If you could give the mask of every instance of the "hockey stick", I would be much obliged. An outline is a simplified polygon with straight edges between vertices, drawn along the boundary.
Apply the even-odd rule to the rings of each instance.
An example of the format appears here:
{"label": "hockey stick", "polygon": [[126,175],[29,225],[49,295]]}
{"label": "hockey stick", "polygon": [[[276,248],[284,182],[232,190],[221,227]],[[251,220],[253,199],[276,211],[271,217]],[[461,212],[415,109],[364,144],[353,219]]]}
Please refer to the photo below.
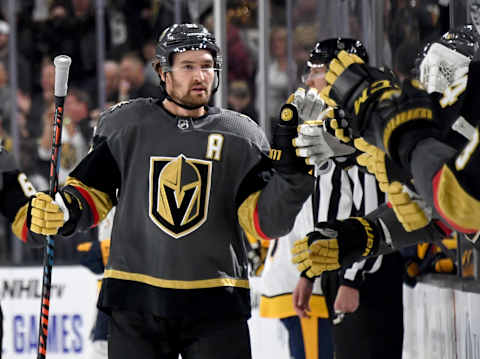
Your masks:
{"label": "hockey stick", "polygon": [[[49,186],[49,195],[53,198],[58,188],[58,170],[60,162],[61,138],[62,128],[63,122],[64,102],[67,92],[67,86],[69,69],[71,62],[71,58],[65,55],[61,55],[54,58],[55,72],[55,86],[54,90],[55,100],[55,109],[53,129],[52,148],[52,153],[50,161]],[[42,359],[46,358],[46,351],[48,332],[49,311],[52,269],[54,260],[55,245],[53,237],[49,235],[46,238],[46,246],[44,252],[42,291],[39,329],[37,353],[37,359]]]}

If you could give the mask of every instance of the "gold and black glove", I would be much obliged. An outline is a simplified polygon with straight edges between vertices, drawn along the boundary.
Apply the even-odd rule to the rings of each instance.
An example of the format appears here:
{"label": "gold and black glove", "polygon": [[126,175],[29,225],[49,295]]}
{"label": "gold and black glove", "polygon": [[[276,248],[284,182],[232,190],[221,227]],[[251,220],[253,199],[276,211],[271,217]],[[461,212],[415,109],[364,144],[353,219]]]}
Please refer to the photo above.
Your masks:
{"label": "gold and black glove", "polygon": [[416,80],[406,80],[401,89],[394,78],[388,73],[365,65],[359,57],[342,51],[330,64],[326,79],[329,84],[320,94],[324,97],[334,101],[353,116],[352,128],[356,137],[363,137],[368,142],[380,148],[405,169],[409,168],[408,164],[411,151],[418,142],[426,137],[436,137],[438,130],[433,123],[434,113],[434,101]]}
{"label": "gold and black glove", "polygon": [[289,96],[288,100],[282,107],[280,113],[280,118],[273,131],[272,142],[272,148],[270,151],[270,157],[273,161],[273,167],[277,169],[280,173],[293,173],[300,172],[309,173],[313,168],[310,163],[302,158],[297,156],[294,139],[297,137],[297,126],[302,122],[316,120],[325,108],[325,104],[319,95],[317,89],[310,89],[306,92],[304,88],[299,88],[296,92]]}
{"label": "gold and black glove", "polygon": [[377,228],[375,224],[365,218],[353,217],[346,220],[320,223],[316,225],[316,230],[310,233],[302,239],[296,241],[292,249],[293,258],[292,262],[297,265],[298,270],[305,273],[310,278],[321,275],[325,271],[330,271],[345,267],[364,257],[375,254],[382,236],[381,230]]}
{"label": "gold and black glove", "polygon": [[247,258],[249,263],[251,276],[259,276],[262,274],[264,267],[270,241],[264,240],[257,240],[252,236],[246,234],[248,247],[247,252]]}
{"label": "gold and black glove", "polygon": [[411,177],[402,169],[397,165],[380,149],[374,146],[369,144],[361,138],[357,138],[354,142],[356,148],[363,152],[357,159],[358,164],[367,168],[368,172],[372,173],[376,177],[380,190],[386,193],[389,201],[399,221],[406,231],[410,232],[427,226],[430,221],[429,209],[426,207],[426,203],[412,190],[411,181]]}
{"label": "gold and black glove", "polygon": [[323,125],[326,131],[334,136],[344,143],[352,143],[352,134],[350,126],[350,121],[344,110],[338,107],[333,108],[329,108],[326,112],[326,116],[323,120]]}
{"label": "gold and black glove", "polygon": [[68,235],[72,233],[74,228],[74,221],[70,219],[77,217],[80,210],[80,205],[77,200],[67,193],[57,192],[55,196],[55,200],[49,195],[43,192],[38,192],[30,198],[27,213],[27,220],[26,224],[29,230],[34,233],[44,235],[54,235],[59,234],[64,235]]}

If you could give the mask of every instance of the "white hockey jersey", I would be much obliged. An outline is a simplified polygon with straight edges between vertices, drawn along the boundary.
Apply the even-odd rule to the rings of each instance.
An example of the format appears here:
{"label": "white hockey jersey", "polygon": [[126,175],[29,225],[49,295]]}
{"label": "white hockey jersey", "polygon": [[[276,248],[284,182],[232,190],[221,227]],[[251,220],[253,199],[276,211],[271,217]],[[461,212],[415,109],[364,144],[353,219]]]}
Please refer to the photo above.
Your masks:
{"label": "white hockey jersey", "polygon": [[[292,258],[291,249],[295,241],[304,237],[309,231],[313,230],[312,209],[311,196],[304,204],[296,219],[295,224],[291,232],[287,235],[276,240],[271,241],[265,263],[265,267],[262,274],[262,284],[263,290],[260,302],[260,314],[263,317],[274,318],[284,318],[296,315],[293,306],[292,293],[295,288],[300,277],[300,273],[292,262]],[[310,301],[311,313],[312,316],[327,318],[328,314],[324,297],[322,295],[320,280],[316,280],[314,284],[313,293]]]}

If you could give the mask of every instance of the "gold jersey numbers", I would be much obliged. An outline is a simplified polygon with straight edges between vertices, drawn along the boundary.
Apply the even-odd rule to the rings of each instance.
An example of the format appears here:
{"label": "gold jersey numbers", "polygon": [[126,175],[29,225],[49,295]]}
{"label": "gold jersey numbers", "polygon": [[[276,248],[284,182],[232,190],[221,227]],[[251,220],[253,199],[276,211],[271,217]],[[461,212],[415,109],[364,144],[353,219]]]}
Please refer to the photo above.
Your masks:
{"label": "gold jersey numbers", "polygon": [[469,142],[458,156],[455,161],[455,166],[457,171],[460,171],[465,168],[466,165],[478,146],[479,142],[479,132],[477,127],[474,132],[472,137]]}
{"label": "gold jersey numbers", "polygon": [[443,97],[441,98],[440,103],[441,107],[444,108],[453,104],[457,101],[459,96],[465,91],[467,84],[468,76],[466,75],[459,79],[454,82],[451,86],[447,87],[443,93]]}

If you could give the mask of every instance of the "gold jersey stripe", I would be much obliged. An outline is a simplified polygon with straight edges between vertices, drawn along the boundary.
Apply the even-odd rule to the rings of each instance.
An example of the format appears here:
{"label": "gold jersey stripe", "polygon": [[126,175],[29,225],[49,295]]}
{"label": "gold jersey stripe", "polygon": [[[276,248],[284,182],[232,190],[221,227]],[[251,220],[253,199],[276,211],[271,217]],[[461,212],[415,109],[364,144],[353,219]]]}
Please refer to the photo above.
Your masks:
{"label": "gold jersey stripe", "polygon": [[400,126],[407,122],[414,120],[432,120],[433,116],[432,114],[432,110],[428,108],[424,108],[420,107],[420,108],[411,109],[400,113],[390,119],[386,126],[384,130],[383,139],[383,144],[386,152],[388,153],[390,139],[393,132]]}
{"label": "gold jersey stripe", "polygon": [[[297,315],[293,307],[293,303],[292,294],[285,294],[272,297],[261,296],[260,303],[260,316],[267,318],[284,318]],[[310,300],[311,316],[322,318],[328,318],[328,312],[324,296],[318,295],[312,295]]]}
{"label": "gold jersey stripe", "polygon": [[256,218],[257,212],[257,204],[261,191],[257,191],[249,196],[240,206],[237,212],[239,222],[243,230],[250,236],[249,241],[255,240],[260,242],[263,240],[270,240],[261,230],[258,223],[258,218]]}
{"label": "gold jersey stripe", "polygon": [[480,230],[480,202],[466,192],[458,181],[451,169],[444,165],[441,171],[437,186],[435,198],[435,203],[441,214],[457,229],[464,231],[474,232]]}
{"label": "gold jersey stripe", "polygon": [[314,359],[318,358],[319,345],[318,340],[319,340],[318,335],[319,335],[318,330],[318,319],[314,317],[308,318],[300,318],[300,321],[302,332],[303,341],[304,343],[305,359]]}
{"label": "gold jersey stripe", "polygon": [[19,209],[16,215],[14,220],[11,225],[12,231],[18,238],[25,242],[26,242],[26,232],[24,231],[24,227],[26,223],[27,213],[29,203],[27,203]]}
{"label": "gold jersey stripe", "polygon": [[184,281],[163,279],[143,274],[127,272],[118,270],[109,269],[104,271],[104,278],[109,278],[133,281],[142,283],[161,288],[178,289],[200,289],[220,287],[237,287],[249,289],[249,284],[248,279],[222,278],[217,278],[201,280]]}

